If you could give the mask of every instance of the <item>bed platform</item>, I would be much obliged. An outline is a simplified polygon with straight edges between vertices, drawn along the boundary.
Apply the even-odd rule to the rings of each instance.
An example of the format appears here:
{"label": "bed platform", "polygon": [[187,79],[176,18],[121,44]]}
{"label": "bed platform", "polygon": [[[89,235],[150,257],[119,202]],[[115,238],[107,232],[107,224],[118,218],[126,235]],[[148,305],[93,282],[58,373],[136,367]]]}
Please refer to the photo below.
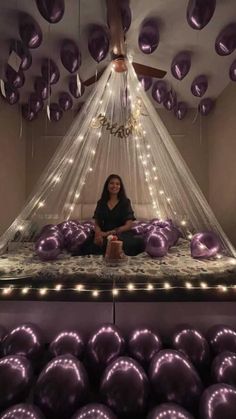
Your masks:
{"label": "bed platform", "polygon": [[171,248],[167,256],[160,259],[153,259],[144,253],[134,257],[129,257],[127,263],[119,267],[109,267],[104,264],[103,257],[92,255],[71,257],[66,251],[55,261],[43,262],[35,255],[33,243],[22,243],[0,257],[0,283],[1,293],[4,299],[34,299],[73,301],[147,301],[236,301],[236,263],[235,259],[223,256],[219,259],[201,261],[191,257],[188,241],[180,239],[178,245]]}

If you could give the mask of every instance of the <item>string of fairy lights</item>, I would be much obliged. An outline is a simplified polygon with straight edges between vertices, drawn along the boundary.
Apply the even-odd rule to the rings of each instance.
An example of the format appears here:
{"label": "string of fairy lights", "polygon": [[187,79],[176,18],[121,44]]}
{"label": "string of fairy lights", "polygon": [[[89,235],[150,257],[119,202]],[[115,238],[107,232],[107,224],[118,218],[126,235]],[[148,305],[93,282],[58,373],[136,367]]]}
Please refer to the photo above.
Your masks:
{"label": "string of fairy lights", "polygon": [[0,292],[2,296],[12,296],[18,292],[23,296],[28,296],[34,292],[36,292],[39,297],[45,297],[52,293],[56,293],[73,292],[79,294],[85,293],[92,298],[97,298],[105,294],[110,294],[113,298],[118,297],[122,294],[127,293],[148,292],[146,293],[170,292],[175,290],[196,291],[200,291],[202,292],[211,290],[216,291],[219,293],[225,293],[231,291],[236,292],[236,284],[217,284],[213,285],[203,281],[196,283],[189,281],[183,281],[182,285],[171,284],[170,282],[165,281],[165,282],[156,284],[152,282],[142,283],[138,283],[129,282],[125,287],[114,286],[110,289],[104,289],[93,287],[89,287],[81,283],[68,287],[60,283],[55,284],[53,287],[48,286],[36,287],[31,285],[27,286],[19,287],[12,284],[4,287],[0,287]]}

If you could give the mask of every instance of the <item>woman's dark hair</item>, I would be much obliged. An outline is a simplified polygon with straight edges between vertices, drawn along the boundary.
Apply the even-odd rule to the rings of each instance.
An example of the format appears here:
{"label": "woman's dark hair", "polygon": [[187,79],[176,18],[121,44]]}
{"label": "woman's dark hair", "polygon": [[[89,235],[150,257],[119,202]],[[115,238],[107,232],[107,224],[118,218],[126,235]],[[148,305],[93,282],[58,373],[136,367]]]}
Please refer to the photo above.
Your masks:
{"label": "woman's dark hair", "polygon": [[103,191],[101,197],[101,201],[105,202],[109,202],[108,201],[110,197],[108,190],[108,185],[112,178],[113,179],[118,179],[120,182],[120,189],[118,193],[118,198],[119,200],[123,200],[127,199],[127,198],[123,182],[120,176],[115,174],[110,174],[112,175],[109,175],[105,182],[103,189]]}

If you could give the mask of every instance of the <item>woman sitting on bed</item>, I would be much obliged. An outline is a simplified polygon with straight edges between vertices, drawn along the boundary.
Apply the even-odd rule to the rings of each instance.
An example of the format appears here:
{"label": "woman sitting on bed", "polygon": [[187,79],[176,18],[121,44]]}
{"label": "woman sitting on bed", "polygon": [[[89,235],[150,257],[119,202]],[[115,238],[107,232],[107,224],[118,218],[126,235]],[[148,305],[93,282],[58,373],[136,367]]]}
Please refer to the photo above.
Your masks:
{"label": "woman sitting on bed", "polygon": [[117,235],[118,239],[123,241],[123,248],[126,255],[133,256],[138,254],[144,251],[145,247],[144,241],[142,237],[138,236],[131,230],[135,219],[133,210],[129,199],[127,198],[122,180],[119,175],[111,174],[105,182],[100,200],[98,201],[93,218],[95,219],[95,234],[87,240],[82,247],[80,254],[104,254],[106,249],[107,237],[111,234]]}

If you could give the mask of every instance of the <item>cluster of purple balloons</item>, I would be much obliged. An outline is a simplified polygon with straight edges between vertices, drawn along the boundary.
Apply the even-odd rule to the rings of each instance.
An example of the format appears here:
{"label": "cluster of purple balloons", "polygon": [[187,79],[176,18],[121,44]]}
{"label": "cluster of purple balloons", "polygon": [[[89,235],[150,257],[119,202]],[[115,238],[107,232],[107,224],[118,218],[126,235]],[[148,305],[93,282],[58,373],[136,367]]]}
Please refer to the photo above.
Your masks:
{"label": "cluster of purple balloons", "polygon": [[218,235],[216,233],[212,232],[199,232],[192,237],[190,246],[191,250],[191,256],[194,258],[202,259],[206,259],[214,257],[221,251],[222,247],[222,245]]}
{"label": "cluster of purple balloons", "polygon": [[176,225],[174,225],[173,221],[169,219],[166,220],[154,219],[149,222],[145,222],[141,221],[135,223],[135,225],[132,230],[137,234],[143,236],[145,240],[146,244],[146,251],[150,256],[155,258],[162,257],[166,255],[170,247],[176,245],[177,241],[182,235],[180,231]]}
{"label": "cluster of purple balloons", "polygon": [[70,221],[65,221],[57,225],[50,224],[44,226],[40,232],[35,244],[35,248],[36,252],[40,259],[44,260],[44,261],[56,259],[63,249],[65,249],[70,252],[77,252],[92,232],[94,228],[94,224],[90,221],[82,222],[75,221],[69,220]]}
{"label": "cluster of purple balloons", "polygon": [[[87,343],[79,330],[67,329],[57,333],[46,351],[45,340],[42,332],[36,325],[27,323],[14,328],[8,333],[1,327],[1,342],[2,358],[0,358],[0,382],[5,384],[1,386],[0,401],[0,419],[43,419],[44,417],[52,419],[115,419],[119,417],[126,418],[170,419],[175,418],[192,419],[199,413],[201,419],[211,419],[234,418],[236,405],[236,330],[226,325],[216,325],[210,328],[205,336],[196,328],[187,324],[178,326],[171,335],[166,348],[159,333],[149,328],[138,328],[132,331],[126,340],[120,329],[112,324],[102,325],[91,335]],[[35,374],[37,380],[33,386],[33,394],[34,405],[27,403]],[[92,395],[96,394],[96,403],[91,403]]]}

